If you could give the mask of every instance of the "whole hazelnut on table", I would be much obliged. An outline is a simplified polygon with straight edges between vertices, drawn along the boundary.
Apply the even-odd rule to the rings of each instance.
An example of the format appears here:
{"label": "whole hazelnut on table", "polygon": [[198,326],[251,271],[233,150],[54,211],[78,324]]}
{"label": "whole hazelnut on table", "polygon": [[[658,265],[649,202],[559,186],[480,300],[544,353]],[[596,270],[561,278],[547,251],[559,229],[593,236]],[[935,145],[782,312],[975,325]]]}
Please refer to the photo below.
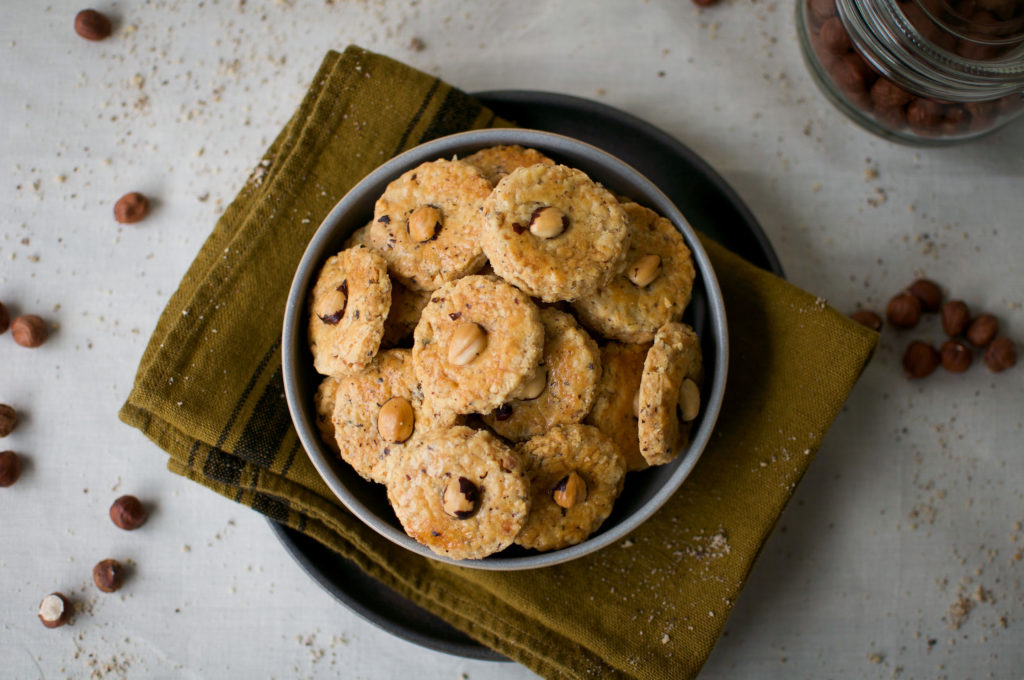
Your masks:
{"label": "whole hazelnut on table", "polygon": [[912,328],[918,323],[922,309],[922,303],[917,296],[909,292],[903,292],[891,299],[887,306],[886,315],[888,322],[893,326],[900,328]]}
{"label": "whole hazelnut on table", "polygon": [[124,530],[133,530],[144,524],[147,518],[147,512],[144,506],[138,498],[132,495],[123,495],[115,500],[111,506],[109,512],[109,516],[115,525]]}
{"label": "whole hazelnut on table", "polygon": [[924,312],[935,312],[939,311],[942,301],[942,293],[940,288],[935,282],[928,279],[917,279],[908,287],[908,291],[919,298]]}
{"label": "whole hazelnut on table", "polygon": [[21,461],[17,454],[12,451],[4,451],[0,453],[0,488],[4,488],[12,486],[19,479],[22,469]]}
{"label": "whole hazelnut on table", "polygon": [[9,313],[5,305],[0,301],[0,335],[7,331],[10,326],[10,318]]}
{"label": "whole hazelnut on table", "polygon": [[991,372],[999,372],[1011,368],[1016,364],[1017,356],[1016,348],[1014,342],[1009,338],[1005,336],[1001,336],[994,339],[988,346],[984,355],[984,362]]}
{"label": "whole hazelnut on table", "polygon": [[0,404],[0,437],[6,437],[14,430],[18,423],[18,416],[16,410],[12,407],[6,404]]}
{"label": "whole hazelnut on table", "polygon": [[104,14],[92,9],[81,10],[76,16],[74,23],[74,28],[77,34],[83,38],[92,41],[99,41],[109,37],[112,31],[111,21]]}
{"label": "whole hazelnut on table", "polygon": [[986,346],[997,336],[999,329],[998,321],[992,314],[981,314],[973,320],[967,328],[965,336],[973,345],[980,347]]}
{"label": "whole hazelnut on table", "polygon": [[952,300],[943,304],[941,310],[941,317],[943,329],[946,334],[951,337],[956,337],[963,333],[967,326],[970,320],[970,313],[966,304],[960,300]]}
{"label": "whole hazelnut on table", "polygon": [[149,200],[142,194],[137,192],[133,192],[124,195],[117,201],[114,207],[114,215],[117,222],[125,224],[136,223],[140,221],[146,217],[149,211]]}
{"label": "whole hazelnut on table", "polygon": [[964,344],[955,340],[948,340],[941,346],[941,363],[944,369],[950,372],[957,373],[965,372],[971,365],[973,358],[973,352]]}
{"label": "whole hazelnut on table", "polygon": [[16,343],[24,347],[31,348],[35,348],[41,346],[46,340],[48,336],[48,331],[46,323],[42,318],[36,315],[25,315],[15,318],[11,326],[12,334]]}
{"label": "whole hazelnut on table", "polygon": [[56,628],[67,624],[70,620],[73,608],[71,603],[66,596],[59,592],[55,592],[44,597],[40,604],[38,612],[38,617],[45,627],[50,628]]}
{"label": "whole hazelnut on table", "polygon": [[882,319],[874,312],[869,310],[861,309],[850,315],[851,319],[864,326],[876,331],[880,331],[882,327]]}
{"label": "whole hazelnut on table", "polygon": [[123,567],[117,560],[111,559],[104,559],[95,565],[93,569],[93,579],[96,586],[102,591],[108,593],[115,592],[121,588],[125,579],[125,572]]}
{"label": "whole hazelnut on table", "polygon": [[926,377],[932,373],[939,365],[941,360],[939,352],[933,346],[921,341],[913,341],[908,346],[904,354],[902,362],[907,375],[912,378],[918,379]]}

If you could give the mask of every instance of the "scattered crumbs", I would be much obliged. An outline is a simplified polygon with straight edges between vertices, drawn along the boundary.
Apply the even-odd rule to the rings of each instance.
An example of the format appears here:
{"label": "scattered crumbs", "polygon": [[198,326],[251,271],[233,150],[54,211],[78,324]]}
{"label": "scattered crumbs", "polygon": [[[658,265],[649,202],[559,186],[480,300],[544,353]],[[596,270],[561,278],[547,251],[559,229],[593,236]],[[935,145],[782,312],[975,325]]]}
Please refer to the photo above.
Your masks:
{"label": "scattered crumbs", "polygon": [[822,186],[820,182],[815,181],[811,186],[811,190],[814,194],[815,193],[819,192],[822,188]]}
{"label": "scattered crumbs", "polygon": [[661,642],[663,644],[668,644],[670,641],[670,637],[667,633],[662,635]]}
{"label": "scattered crumbs", "polygon": [[964,593],[960,593],[955,601],[949,607],[946,614],[946,618],[948,627],[954,630],[958,630],[968,619],[971,611],[975,605],[975,601],[968,597]]}
{"label": "scattered crumbs", "polygon": [[409,42],[408,47],[411,51],[416,52],[422,52],[426,47],[425,42],[421,38],[417,37],[413,37]]}
{"label": "scattered crumbs", "polygon": [[875,664],[881,664],[885,659],[884,655],[877,652],[875,652],[868,655],[868,660]]}
{"label": "scattered crumbs", "polygon": [[185,543],[182,547],[182,552],[186,553],[190,553],[192,550],[191,546]]}
{"label": "scattered crumbs", "polygon": [[636,544],[635,543],[632,539],[626,539],[620,543],[620,547],[625,548],[627,548],[631,547]]}
{"label": "scattered crumbs", "polygon": [[879,173],[877,169],[873,168],[867,168],[864,172],[866,182],[867,181],[873,181],[879,177]]}

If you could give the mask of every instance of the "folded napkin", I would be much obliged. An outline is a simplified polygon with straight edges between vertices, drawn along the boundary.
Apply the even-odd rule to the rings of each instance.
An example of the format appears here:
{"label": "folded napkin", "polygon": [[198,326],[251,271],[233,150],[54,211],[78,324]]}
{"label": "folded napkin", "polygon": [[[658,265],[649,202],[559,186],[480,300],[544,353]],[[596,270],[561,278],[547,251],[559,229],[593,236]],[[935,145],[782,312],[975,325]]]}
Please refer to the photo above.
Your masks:
{"label": "folded napkin", "polygon": [[376,534],[343,508],[319,477],[296,437],[283,397],[279,332],[287,292],[302,251],[324,216],[351,186],[392,155],[435,137],[467,129],[507,123],[457,89],[388,58],[352,46],[342,54],[329,52],[301,105],[215,227],[157,324],[121,416],[170,454],[168,468],[321,541],[394,590],[488,646],[551,679],[614,678],[662,679],[695,677],[708,655],[759,551],[874,348],[878,335],[847,320],[825,303],[705,240],[725,297],[732,354],[725,403],[708,449],[679,492],[654,516],[620,544],[563,565],[525,572],[499,573],[447,565],[412,554]]}

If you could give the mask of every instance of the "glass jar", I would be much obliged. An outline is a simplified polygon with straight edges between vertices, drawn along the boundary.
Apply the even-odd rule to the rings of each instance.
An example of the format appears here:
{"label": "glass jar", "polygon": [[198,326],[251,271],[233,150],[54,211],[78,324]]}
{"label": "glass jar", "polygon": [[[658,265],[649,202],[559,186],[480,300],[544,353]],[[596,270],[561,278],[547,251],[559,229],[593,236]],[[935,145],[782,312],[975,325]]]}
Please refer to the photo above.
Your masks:
{"label": "glass jar", "polygon": [[922,145],[943,145],[973,139],[999,128],[1024,111],[1024,0],[797,0],[797,28],[803,54],[810,73],[828,99],[861,126],[888,139]]}

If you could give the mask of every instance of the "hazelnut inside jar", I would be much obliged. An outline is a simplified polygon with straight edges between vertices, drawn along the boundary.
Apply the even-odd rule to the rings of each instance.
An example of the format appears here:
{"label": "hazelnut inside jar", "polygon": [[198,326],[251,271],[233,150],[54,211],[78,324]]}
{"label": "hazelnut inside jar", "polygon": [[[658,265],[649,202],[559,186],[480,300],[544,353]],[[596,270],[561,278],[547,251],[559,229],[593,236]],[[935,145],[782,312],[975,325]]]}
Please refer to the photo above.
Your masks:
{"label": "hazelnut inside jar", "polygon": [[826,97],[859,125],[890,140],[920,145],[944,145],[973,139],[1000,128],[1024,111],[1024,1],[1012,0],[989,4],[948,0],[797,0],[797,27],[807,68]]}

